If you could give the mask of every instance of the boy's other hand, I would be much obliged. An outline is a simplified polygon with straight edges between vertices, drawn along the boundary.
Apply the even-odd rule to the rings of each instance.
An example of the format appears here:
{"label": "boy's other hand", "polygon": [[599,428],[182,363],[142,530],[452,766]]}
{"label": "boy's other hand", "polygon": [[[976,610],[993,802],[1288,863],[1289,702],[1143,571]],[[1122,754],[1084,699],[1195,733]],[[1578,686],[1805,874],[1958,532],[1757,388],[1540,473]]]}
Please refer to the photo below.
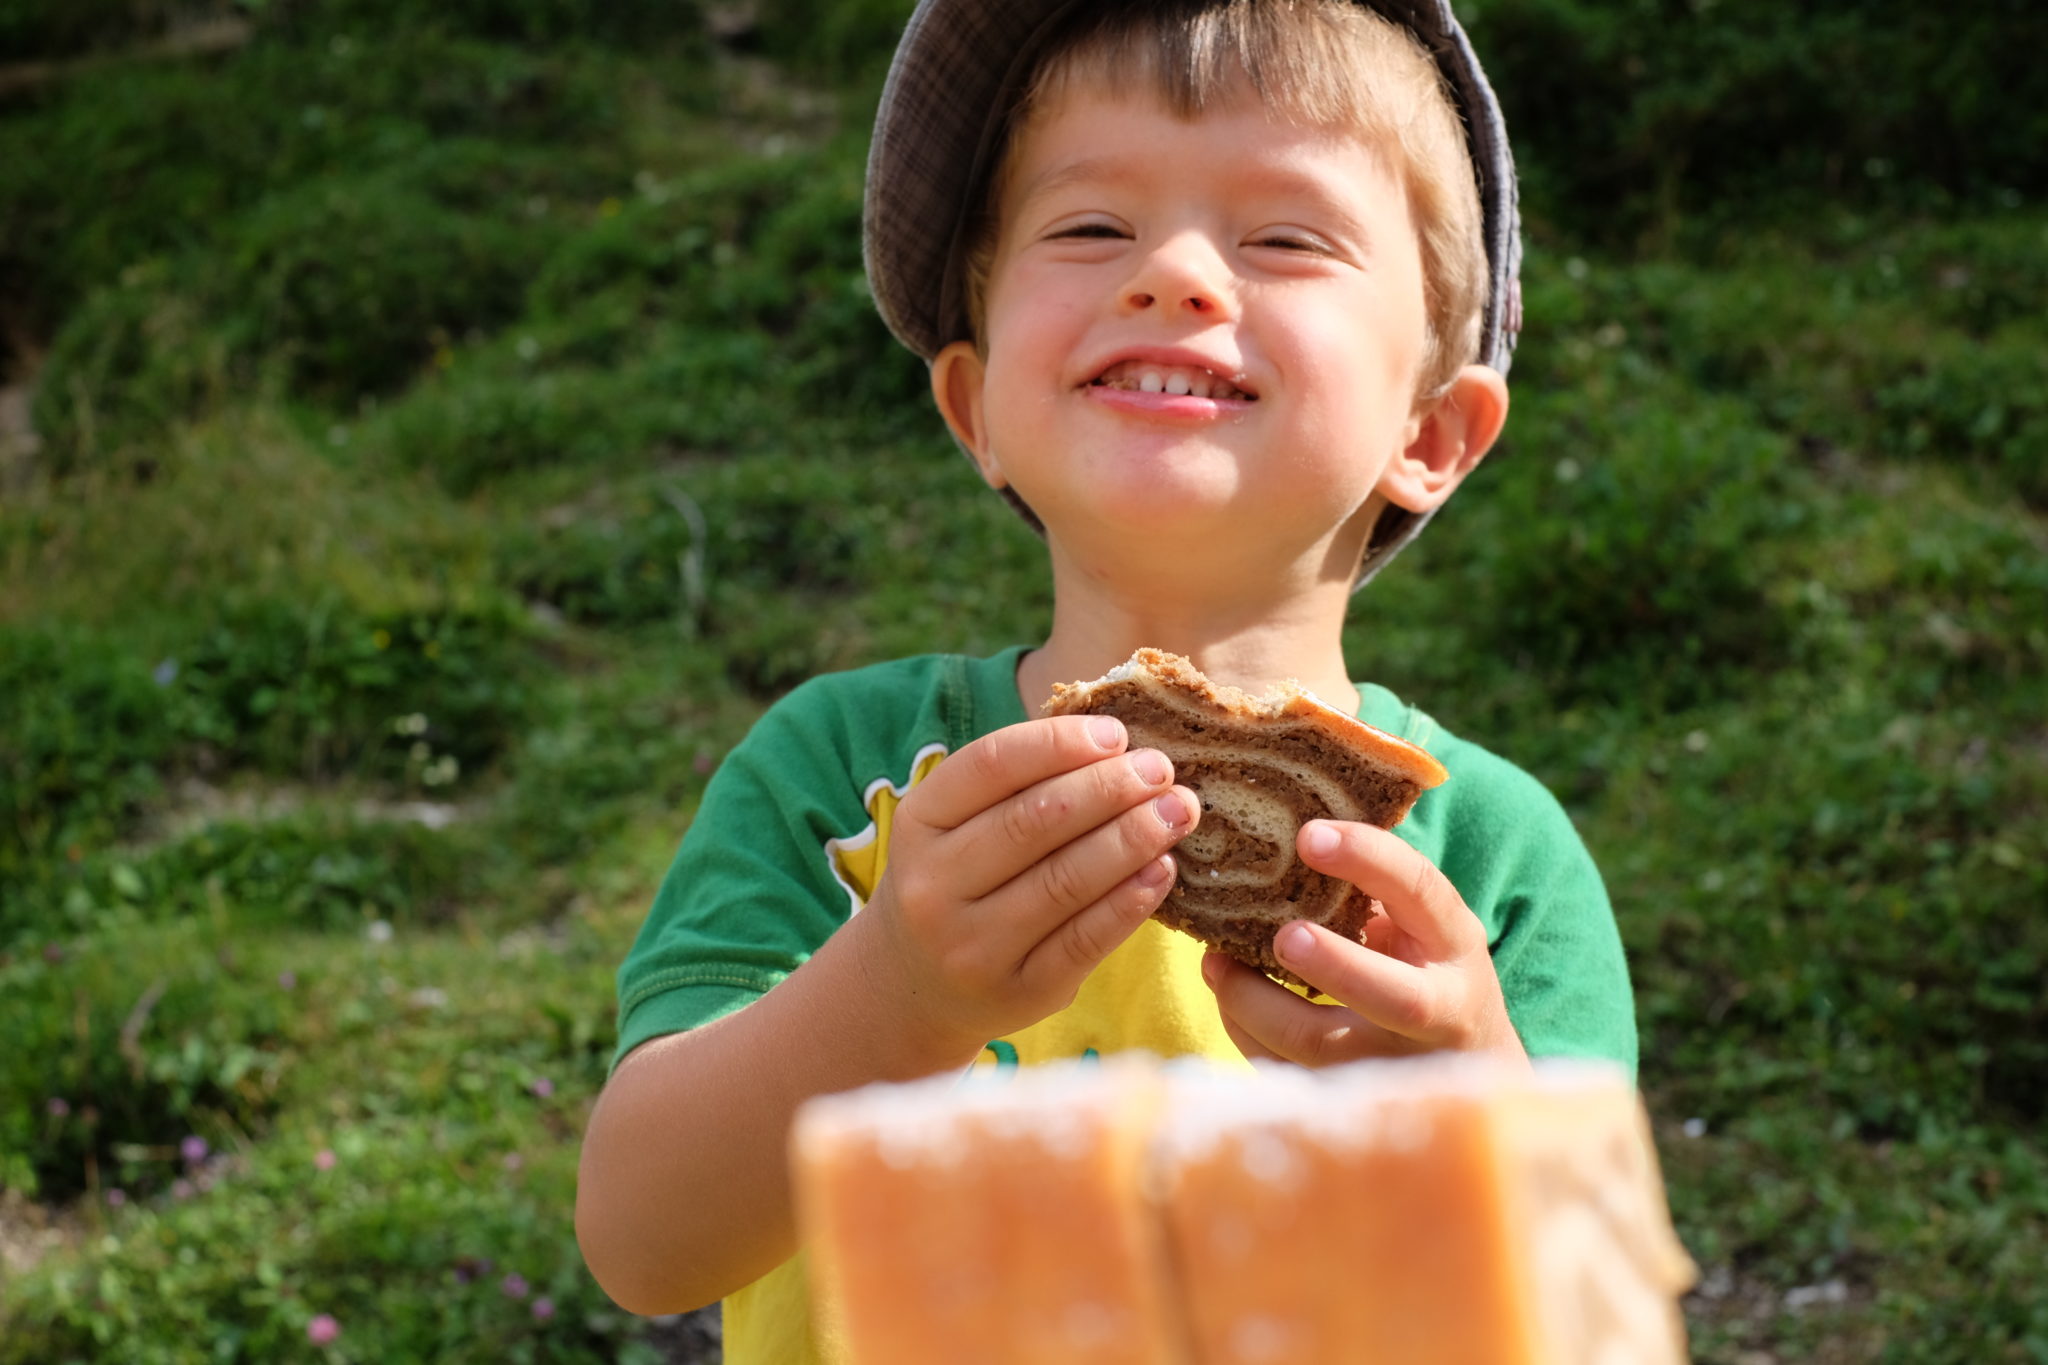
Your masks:
{"label": "boy's other hand", "polygon": [[1453,885],[1428,859],[1388,831],[1363,823],[1318,820],[1304,825],[1296,841],[1301,857],[1316,870],[1344,879],[1379,900],[1385,913],[1368,922],[1363,946],[1302,920],[1288,924],[1277,935],[1274,950],[1282,965],[1337,1004],[1312,1003],[1238,961],[1213,952],[1204,957],[1203,976],[1216,996],[1226,1030],[1246,1057],[1318,1067],[1362,1058],[1457,1050],[1527,1058],[1506,1010],[1484,928]]}
{"label": "boy's other hand", "polygon": [[1129,739],[1121,723],[1107,717],[1071,716],[1028,721],[984,736],[941,762],[896,810],[886,871],[869,902],[847,927],[858,935],[869,988],[880,1007],[905,1011],[939,1056],[970,1058],[987,1042],[1036,1022],[1071,1002],[1088,973],[1147,919],[1174,883],[1176,868],[1169,850],[1199,819],[1200,801],[1190,789],[1174,785],[1171,763],[1155,750],[1125,751]]}

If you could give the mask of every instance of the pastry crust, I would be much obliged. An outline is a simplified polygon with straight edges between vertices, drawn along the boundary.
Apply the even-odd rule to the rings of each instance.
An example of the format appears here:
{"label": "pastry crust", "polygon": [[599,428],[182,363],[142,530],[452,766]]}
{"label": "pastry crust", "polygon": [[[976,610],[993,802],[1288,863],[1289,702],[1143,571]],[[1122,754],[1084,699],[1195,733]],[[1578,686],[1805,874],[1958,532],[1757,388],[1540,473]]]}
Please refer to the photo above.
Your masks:
{"label": "pastry crust", "polygon": [[1110,714],[1126,724],[1132,747],[1156,747],[1174,761],[1176,780],[1196,791],[1203,803],[1203,820],[1176,848],[1178,883],[1155,914],[1162,922],[1286,982],[1307,985],[1281,967],[1271,948],[1276,930],[1293,919],[1308,919],[1357,942],[1378,904],[1356,887],[1308,868],[1295,853],[1295,836],[1304,821],[1319,818],[1359,821],[1390,829],[1403,819],[1419,794],[1449,776],[1428,752],[1330,707],[1291,681],[1260,698],[1210,680],[1181,655],[1141,648],[1129,661],[1093,681],[1055,685],[1045,714]]}

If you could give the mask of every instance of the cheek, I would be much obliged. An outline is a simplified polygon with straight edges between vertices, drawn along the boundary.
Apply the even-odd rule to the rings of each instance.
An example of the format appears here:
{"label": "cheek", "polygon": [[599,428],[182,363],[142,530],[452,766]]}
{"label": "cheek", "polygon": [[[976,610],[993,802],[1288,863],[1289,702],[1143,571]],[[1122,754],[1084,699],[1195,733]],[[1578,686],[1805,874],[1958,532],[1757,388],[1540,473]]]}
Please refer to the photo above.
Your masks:
{"label": "cheek", "polygon": [[1317,325],[1298,327],[1289,336],[1298,362],[1313,366],[1320,377],[1306,416],[1324,438],[1366,439],[1375,446],[1396,437],[1412,412],[1424,349],[1419,321],[1411,336],[1407,328],[1362,332],[1351,318],[1323,318]]}
{"label": "cheek", "polygon": [[1060,272],[1035,272],[1021,268],[1011,271],[989,292],[986,321],[991,357],[1004,352],[1019,362],[1042,366],[1067,362],[1090,317],[1084,294],[1070,275]]}

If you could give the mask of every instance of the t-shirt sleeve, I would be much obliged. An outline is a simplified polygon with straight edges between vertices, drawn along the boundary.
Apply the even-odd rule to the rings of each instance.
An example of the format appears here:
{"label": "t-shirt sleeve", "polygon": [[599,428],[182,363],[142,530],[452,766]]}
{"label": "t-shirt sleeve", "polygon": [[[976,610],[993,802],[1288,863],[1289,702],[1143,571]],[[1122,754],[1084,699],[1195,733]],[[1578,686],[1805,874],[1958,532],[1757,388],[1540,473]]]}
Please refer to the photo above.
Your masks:
{"label": "t-shirt sleeve", "polygon": [[1529,1055],[1599,1058],[1619,1062],[1634,1076],[1639,1058],[1632,990],[1622,944],[1604,882],[1580,835],[1556,798],[1532,776],[1504,760],[1475,749],[1476,761],[1460,770],[1443,793],[1463,782],[1473,799],[1447,803],[1439,820],[1442,849],[1439,864],[1488,928],[1496,970],[1511,1019]]}
{"label": "t-shirt sleeve", "polygon": [[850,916],[850,898],[830,872],[823,841],[858,827],[861,805],[846,768],[846,735],[828,695],[814,682],[796,690],[768,711],[716,771],[631,950],[618,972],[619,1034],[613,1065],[646,1040],[710,1023],[758,999],[801,965]]}

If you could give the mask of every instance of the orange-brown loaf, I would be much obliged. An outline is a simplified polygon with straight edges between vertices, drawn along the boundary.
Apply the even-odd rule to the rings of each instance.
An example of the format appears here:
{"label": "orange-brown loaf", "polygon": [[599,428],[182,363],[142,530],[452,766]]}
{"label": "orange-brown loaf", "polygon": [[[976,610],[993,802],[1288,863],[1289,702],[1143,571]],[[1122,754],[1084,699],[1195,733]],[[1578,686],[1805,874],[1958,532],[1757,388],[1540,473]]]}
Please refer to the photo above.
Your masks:
{"label": "orange-brown loaf", "polygon": [[1084,1068],[1047,1068],[867,1089],[814,1101],[801,1112],[793,1138],[795,1186],[820,1325],[846,1343],[843,1365],[1179,1365],[1161,1270],[1160,1230],[1138,1193],[1160,1087],[1156,1070],[1120,1060]]}
{"label": "orange-brown loaf", "polygon": [[1687,1354],[1677,1301],[1693,1270],[1671,1229],[1641,1104],[1618,1069],[1586,1063],[1542,1064],[1535,1073],[1464,1057],[1361,1063],[1317,1073],[1272,1068],[1251,1072],[1126,1057],[1007,1073],[1018,1082],[941,1079],[817,1100],[801,1113],[793,1147],[800,1222],[822,1321],[842,1345],[844,1365],[1275,1365],[1681,1365]]}
{"label": "orange-brown loaf", "polygon": [[1195,1365],[1254,1365],[1269,1361],[1369,1362],[1373,1365],[1680,1365],[1687,1357],[1678,1297],[1692,1281],[1692,1266],[1671,1229],[1641,1103],[1615,1070],[1582,1064],[1549,1065],[1531,1076],[1475,1059],[1439,1058],[1273,1075],[1262,1093],[1215,1075],[1181,1082],[1163,1113],[1154,1155],[1155,1179]]}
{"label": "orange-brown loaf", "polygon": [[1134,747],[1156,747],[1174,762],[1176,780],[1197,792],[1204,806],[1198,827],[1176,846],[1179,882],[1155,914],[1161,921],[1281,979],[1300,982],[1281,968],[1271,948],[1276,931],[1293,918],[1308,919],[1356,941],[1376,903],[1348,883],[1313,871],[1296,856],[1295,834],[1307,819],[1330,818],[1393,827],[1403,819],[1421,792],[1446,780],[1446,771],[1428,752],[1338,711],[1291,682],[1261,698],[1212,682],[1180,655],[1142,648],[1126,663],[1091,682],[1055,685],[1046,714],[1106,714],[1124,721]]}

